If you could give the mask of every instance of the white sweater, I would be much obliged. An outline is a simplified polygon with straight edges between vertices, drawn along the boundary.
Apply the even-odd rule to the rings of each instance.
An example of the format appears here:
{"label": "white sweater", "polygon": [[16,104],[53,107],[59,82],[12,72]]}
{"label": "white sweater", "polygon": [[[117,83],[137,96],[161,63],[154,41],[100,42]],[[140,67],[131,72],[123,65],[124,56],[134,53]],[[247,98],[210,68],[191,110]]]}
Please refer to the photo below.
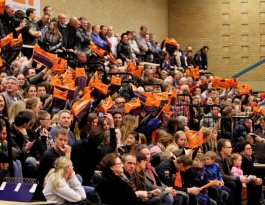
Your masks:
{"label": "white sweater", "polygon": [[62,204],[66,201],[71,202],[77,202],[82,200],[86,198],[85,190],[84,189],[79,181],[76,177],[77,176],[70,178],[67,182],[64,178],[60,180],[59,181],[59,186],[57,191],[55,193],[52,189],[52,185],[50,181],[47,182],[43,190],[43,193],[46,199],[46,200],[53,201],[57,201],[58,204]]}

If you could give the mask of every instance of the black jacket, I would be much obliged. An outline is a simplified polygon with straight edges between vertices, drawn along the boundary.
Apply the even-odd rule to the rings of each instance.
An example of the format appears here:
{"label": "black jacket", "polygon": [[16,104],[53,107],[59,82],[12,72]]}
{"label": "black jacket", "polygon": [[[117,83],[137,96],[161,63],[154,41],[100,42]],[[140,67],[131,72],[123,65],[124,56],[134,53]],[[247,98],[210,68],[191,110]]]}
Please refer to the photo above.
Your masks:
{"label": "black jacket", "polygon": [[198,65],[199,67],[199,69],[206,70],[208,69],[207,55],[202,52],[202,49],[200,49],[194,56],[194,61],[197,67]]}
{"label": "black jacket", "polygon": [[72,145],[71,159],[73,163],[76,173],[81,175],[83,179],[83,185],[89,185],[97,165],[106,154],[110,153],[115,151],[116,147],[116,136],[115,129],[111,127],[110,132],[110,145],[102,149],[99,149],[98,146],[100,144],[95,144],[85,139],[81,141],[77,141]]}
{"label": "black jacket", "polygon": [[126,43],[122,41],[120,41],[117,46],[117,57],[121,59],[123,62],[127,59],[125,58],[130,59],[131,59],[131,56],[130,47],[129,43]]}
{"label": "black jacket", "polygon": [[107,173],[103,173],[103,177],[102,178],[96,187],[96,190],[101,199],[103,203],[103,204],[116,205],[138,205],[142,204],[142,202],[138,200],[138,199],[133,189],[128,183],[112,172],[111,171]]}
{"label": "black jacket", "polygon": [[[174,185],[174,184],[176,177],[177,170],[173,161],[174,159],[174,157],[172,157],[160,163],[156,168],[156,172],[159,176],[159,177],[164,184],[170,187],[173,187],[174,189],[182,191],[187,192],[187,188],[189,188],[191,187],[190,178],[189,179],[190,173],[190,169],[185,172],[181,172],[182,186],[183,187],[178,187]],[[168,174],[165,174],[165,171],[168,171]]]}
{"label": "black jacket", "polygon": [[[13,33],[13,37],[16,38],[17,38],[17,34],[15,30],[15,23],[13,17],[8,17],[8,16],[5,11],[4,14],[0,15],[0,20],[3,25],[3,33],[6,35],[11,34],[9,33]],[[1,36],[4,37],[5,37],[5,36]]]}

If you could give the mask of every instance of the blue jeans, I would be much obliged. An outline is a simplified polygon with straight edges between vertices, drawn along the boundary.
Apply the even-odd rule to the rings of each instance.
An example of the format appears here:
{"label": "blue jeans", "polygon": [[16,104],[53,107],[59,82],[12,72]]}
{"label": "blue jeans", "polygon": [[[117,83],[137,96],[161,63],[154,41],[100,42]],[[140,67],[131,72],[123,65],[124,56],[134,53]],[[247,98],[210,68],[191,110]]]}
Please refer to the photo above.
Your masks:
{"label": "blue jeans", "polygon": [[27,157],[23,165],[23,174],[24,178],[32,178],[33,176],[33,175],[37,169],[38,166],[35,158],[33,157]]}
{"label": "blue jeans", "polygon": [[[95,188],[90,186],[83,186],[84,189],[87,196],[88,197],[90,197],[94,191]],[[82,185],[83,180],[81,176],[78,174],[76,174],[77,179],[79,180]]]}
{"label": "blue jeans", "polygon": [[159,196],[162,194],[163,195],[164,195],[163,198],[160,197],[162,201],[163,205],[172,205],[174,201],[174,199],[172,195],[168,193],[164,194],[164,190],[163,192],[161,192]]}
{"label": "blue jeans", "polygon": [[22,166],[20,161],[16,159],[17,160],[13,160],[14,173],[14,177],[19,178],[23,178],[22,170]]}

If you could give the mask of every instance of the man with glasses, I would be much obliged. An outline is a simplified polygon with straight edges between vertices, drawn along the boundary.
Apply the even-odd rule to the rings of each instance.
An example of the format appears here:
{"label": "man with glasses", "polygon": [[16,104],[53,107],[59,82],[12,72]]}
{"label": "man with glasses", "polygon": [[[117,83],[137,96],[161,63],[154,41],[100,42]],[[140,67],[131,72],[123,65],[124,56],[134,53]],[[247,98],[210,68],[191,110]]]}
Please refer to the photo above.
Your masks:
{"label": "man with glasses", "polygon": [[3,94],[4,97],[7,103],[8,107],[9,107],[16,101],[23,101],[24,103],[24,98],[22,97],[18,91],[18,85],[19,83],[17,79],[13,76],[9,76],[8,78],[7,76],[6,90]]}
{"label": "man with glasses", "polygon": [[220,171],[223,177],[225,184],[223,184],[231,190],[231,197],[230,204],[233,205],[241,205],[242,185],[242,183],[249,183],[249,179],[245,176],[235,176],[231,174],[231,172],[229,164],[229,157],[231,156],[232,152],[232,148],[231,141],[227,139],[223,138],[219,140],[218,139],[217,148],[217,153],[216,161],[219,165],[220,167]]}
{"label": "man with glasses", "polygon": [[115,101],[115,107],[119,109],[124,109],[125,105],[126,102],[124,97],[117,97]]}

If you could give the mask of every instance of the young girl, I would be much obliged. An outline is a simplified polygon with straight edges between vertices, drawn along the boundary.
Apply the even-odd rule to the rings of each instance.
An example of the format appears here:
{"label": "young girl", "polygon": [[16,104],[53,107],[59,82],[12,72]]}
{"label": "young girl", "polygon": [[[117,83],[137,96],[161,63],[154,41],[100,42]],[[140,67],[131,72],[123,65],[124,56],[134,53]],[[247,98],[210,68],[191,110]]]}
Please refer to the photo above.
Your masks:
{"label": "young girl", "polygon": [[186,145],[187,141],[187,137],[185,132],[181,131],[177,131],[174,137],[175,143],[178,145],[179,149],[183,149]]}
{"label": "young girl", "polygon": [[[236,176],[243,176],[243,170],[241,168],[242,160],[242,156],[239,154],[232,154],[232,156],[230,158],[230,163],[232,166],[231,173]],[[247,184],[243,183],[242,184],[243,189],[246,189],[246,185]]]}
{"label": "young girl", "polygon": [[56,22],[51,22],[51,24],[49,26],[49,30],[45,33],[44,40],[49,46],[49,52],[50,52],[54,53],[56,50],[61,48],[62,46],[62,36],[59,30],[58,26]]}
{"label": "young girl", "polygon": [[127,138],[126,145],[119,147],[117,151],[118,151],[119,155],[121,156],[126,153],[132,153],[134,150],[135,144],[136,146],[139,142],[140,136],[139,138],[139,133],[138,133],[134,131],[133,131],[129,133]]}

